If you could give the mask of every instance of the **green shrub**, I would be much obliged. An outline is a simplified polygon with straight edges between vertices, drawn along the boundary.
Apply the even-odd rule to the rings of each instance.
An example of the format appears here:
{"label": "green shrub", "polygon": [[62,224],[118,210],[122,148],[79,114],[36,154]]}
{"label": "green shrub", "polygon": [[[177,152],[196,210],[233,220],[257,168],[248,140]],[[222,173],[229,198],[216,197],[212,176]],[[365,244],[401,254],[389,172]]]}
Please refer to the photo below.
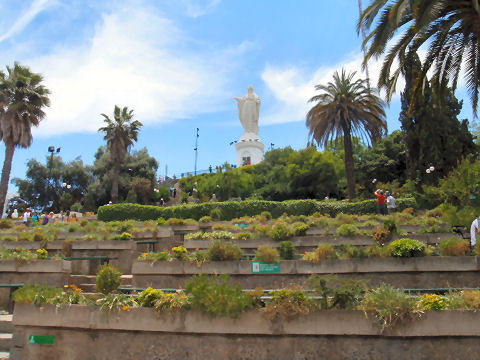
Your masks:
{"label": "green shrub", "polygon": [[256,261],[260,261],[266,263],[276,263],[279,259],[279,254],[276,248],[270,246],[264,245],[260,245],[257,250],[254,258]]}
{"label": "green shrub", "polygon": [[392,218],[384,221],[383,225],[384,229],[386,229],[392,234],[397,234],[397,224],[395,219],[393,218]]}
{"label": "green shrub", "polygon": [[469,242],[465,240],[457,238],[453,236],[440,241],[439,248],[440,255],[445,256],[461,256],[466,255],[469,249]]}
{"label": "green shrub", "polygon": [[242,231],[244,232],[240,232],[233,234],[233,239],[237,239],[246,240],[254,238],[254,236],[251,232],[247,231]]}
{"label": "green shrub", "polygon": [[162,217],[158,217],[156,221],[157,225],[161,226],[166,224],[166,220]]}
{"label": "green shrub", "polygon": [[96,290],[104,294],[108,294],[116,290],[120,285],[120,280],[122,273],[119,269],[109,264],[106,264],[101,266],[96,276]]}
{"label": "green shrub", "polygon": [[[229,220],[241,216],[254,216],[266,211],[270,212],[273,218],[279,218],[284,212],[288,215],[311,215],[316,212],[335,216],[339,213],[350,214],[359,214],[376,213],[376,200],[372,199],[358,202],[353,202],[304,200],[291,200],[280,202],[260,200],[230,201],[211,203],[203,203],[191,205],[183,205],[167,207],[133,204],[117,204],[106,206],[101,206],[98,210],[98,219],[102,221],[124,220],[133,219],[142,221],[149,220],[154,220],[160,217],[167,219],[173,217],[186,219],[188,218],[199,219],[207,214],[216,220]],[[409,207],[416,207],[415,199],[411,198],[396,198],[397,212]]]}
{"label": "green shrub", "polygon": [[74,212],[82,213],[83,209],[83,207],[81,203],[79,202],[75,202],[75,203],[71,205],[70,210]]}
{"label": "green shrub", "polygon": [[321,309],[329,309],[333,308],[344,309],[351,309],[358,305],[361,301],[366,287],[366,282],[347,278],[348,279],[342,279],[334,275],[322,275],[314,274],[306,282],[308,287],[314,290],[319,297],[320,305]]}
{"label": "green shrub", "polygon": [[354,222],[353,216],[342,213],[340,213],[334,218],[336,219],[338,223],[343,224],[353,224]]}
{"label": "green shrub", "polygon": [[192,280],[185,282],[185,290],[187,294],[191,295],[191,306],[196,309],[202,310],[214,316],[227,316],[235,318],[241,313],[249,309],[253,308],[253,301],[251,297],[242,292],[240,285],[233,286],[228,283],[228,276],[224,275],[209,278],[207,275],[203,274],[199,276],[193,276]]}
{"label": "green shrub", "polygon": [[95,233],[90,233],[88,234],[84,234],[86,235],[82,236],[82,239],[88,241],[97,241],[101,240],[100,235],[99,235]]}
{"label": "green shrub", "polygon": [[3,219],[0,219],[0,229],[10,229],[14,227],[14,223],[11,219],[7,218]]}
{"label": "green shrub", "polygon": [[376,288],[367,292],[362,302],[361,306],[364,311],[374,311],[382,331],[386,328],[390,327],[403,320],[411,318],[418,313],[416,306],[415,300],[405,293],[390,286],[383,284]]}
{"label": "green shrub", "polygon": [[21,287],[14,292],[13,291],[12,297],[15,302],[22,303],[29,303],[34,304],[38,306],[45,304],[52,304],[57,297],[61,295],[62,289],[57,288],[48,286],[45,284],[41,285],[37,284],[31,285],[29,283],[25,283],[23,287]]}
{"label": "green shrub", "polygon": [[124,240],[126,241],[131,240],[132,236],[131,234],[127,232],[123,232],[120,236],[120,240]]}
{"label": "green shrub", "polygon": [[305,236],[307,231],[310,227],[308,224],[300,222],[296,222],[292,224],[292,226],[294,233],[295,236]]}
{"label": "green shrub", "polygon": [[447,308],[447,302],[445,298],[439,295],[435,294],[425,294],[419,299],[418,303],[422,310],[443,310]]}
{"label": "green shrub", "polygon": [[33,238],[33,241],[38,242],[44,242],[48,241],[48,238],[46,233],[40,228],[35,228],[32,234]]}
{"label": "green shrub", "polygon": [[311,252],[305,252],[302,258],[302,260],[307,261],[314,263],[319,263],[320,259],[334,258],[337,256],[336,254],[333,246],[329,244],[320,244],[315,251]]}
{"label": "green shrub", "polygon": [[161,290],[148,287],[148,288],[144,290],[140,293],[136,299],[137,302],[140,306],[145,307],[152,307],[154,306],[156,301],[161,298],[164,294],[165,293]]}
{"label": "green shrub", "polygon": [[291,241],[284,241],[280,242],[277,248],[278,251],[281,258],[285,260],[291,260],[295,259],[296,252],[296,248],[294,246]]}
{"label": "green shrub", "polygon": [[268,211],[263,211],[259,214],[263,217],[267,220],[267,221],[272,219],[272,214]]}
{"label": "green shrub", "polygon": [[48,251],[46,249],[42,248],[37,250],[36,249],[37,258],[40,259],[47,259],[48,257]]}
{"label": "green shrub", "polygon": [[351,224],[342,224],[337,228],[336,235],[339,236],[354,236],[359,235],[362,233],[361,232],[355,225]]}
{"label": "green shrub", "polygon": [[212,221],[212,217],[210,216],[204,216],[200,218],[199,221],[201,223],[208,223]]}
{"label": "green shrub", "polygon": [[270,231],[270,234],[269,234],[271,238],[278,241],[287,239],[293,236],[294,234],[293,230],[285,223],[281,222],[276,222],[273,226]]}
{"label": "green shrub", "polygon": [[364,246],[354,246],[350,244],[343,244],[336,247],[336,251],[337,255],[341,258],[367,258],[368,256],[366,249]]}
{"label": "green shrub", "polygon": [[180,259],[178,260],[183,260],[188,252],[186,248],[180,245],[181,246],[174,247],[172,248],[172,252],[175,258]]}
{"label": "green shrub", "polygon": [[82,219],[79,224],[80,224],[80,225],[82,228],[87,226],[89,223],[89,221],[85,219]]}
{"label": "green shrub", "polygon": [[394,257],[418,257],[425,256],[425,244],[417,240],[406,238],[402,238],[404,239],[399,239],[392,242],[389,246],[391,250],[391,255]]}
{"label": "green shrub", "polygon": [[306,296],[304,290],[292,289],[281,289],[279,290],[274,290],[269,292],[270,297],[272,298],[266,301],[264,312],[267,317],[272,320],[276,318],[282,318],[287,320],[299,315],[305,315],[315,308],[314,302],[310,298]]}
{"label": "green shrub", "polygon": [[17,233],[17,240],[20,241],[33,241],[33,236],[29,232],[23,231],[21,231]]}
{"label": "green shrub", "polygon": [[154,262],[159,261],[170,261],[172,258],[171,254],[168,251],[164,250],[165,251],[157,252],[148,252],[144,253],[137,258],[137,260],[142,261],[150,261]]}
{"label": "green shrub", "polygon": [[221,239],[215,239],[212,243],[208,249],[207,254],[207,258],[212,261],[220,261],[235,260],[239,260],[242,256],[243,252],[239,246],[230,242],[227,242]]}
{"label": "green shrub", "polygon": [[259,224],[254,226],[254,231],[260,235],[266,237],[268,237],[270,233],[271,229],[271,226],[269,225],[263,225]]}
{"label": "green shrub", "polygon": [[73,232],[77,232],[81,231],[81,229],[80,225],[76,224],[70,224],[67,230],[67,231],[71,233]]}

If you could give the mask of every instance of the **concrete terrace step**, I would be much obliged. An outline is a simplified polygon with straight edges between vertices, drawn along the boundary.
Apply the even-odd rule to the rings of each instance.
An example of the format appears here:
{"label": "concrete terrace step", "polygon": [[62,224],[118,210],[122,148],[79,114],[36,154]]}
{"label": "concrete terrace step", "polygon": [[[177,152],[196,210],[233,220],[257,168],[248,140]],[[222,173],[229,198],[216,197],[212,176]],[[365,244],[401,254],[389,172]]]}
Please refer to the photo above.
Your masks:
{"label": "concrete terrace step", "polygon": [[10,356],[9,352],[0,352],[0,360],[6,360],[10,358],[10,357],[9,354]]}
{"label": "concrete terrace step", "polygon": [[12,319],[13,315],[0,315],[0,333],[12,333],[14,328],[12,321]]}
{"label": "concrete terrace step", "polygon": [[9,351],[12,344],[12,342],[13,334],[4,333],[0,333],[0,351],[8,352]]}

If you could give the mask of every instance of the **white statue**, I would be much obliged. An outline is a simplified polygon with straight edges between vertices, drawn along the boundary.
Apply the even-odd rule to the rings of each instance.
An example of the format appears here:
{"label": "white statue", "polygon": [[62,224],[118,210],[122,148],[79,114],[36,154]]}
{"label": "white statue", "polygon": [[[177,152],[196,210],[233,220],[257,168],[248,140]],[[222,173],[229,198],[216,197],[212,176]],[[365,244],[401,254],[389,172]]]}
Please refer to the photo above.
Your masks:
{"label": "white statue", "polygon": [[237,101],[239,113],[239,118],[244,129],[245,133],[249,133],[253,134],[258,135],[259,129],[258,122],[259,118],[260,102],[259,98],[254,92],[253,86],[249,85],[248,88],[248,93],[241,98],[233,97]]}

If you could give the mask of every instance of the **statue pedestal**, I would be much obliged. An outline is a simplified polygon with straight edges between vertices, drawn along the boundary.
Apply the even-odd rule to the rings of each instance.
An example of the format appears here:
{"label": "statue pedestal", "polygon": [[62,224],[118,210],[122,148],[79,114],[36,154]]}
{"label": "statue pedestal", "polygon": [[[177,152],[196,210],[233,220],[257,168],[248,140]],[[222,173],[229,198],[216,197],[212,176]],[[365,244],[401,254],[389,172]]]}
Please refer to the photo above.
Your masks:
{"label": "statue pedestal", "polygon": [[245,165],[254,165],[260,163],[263,159],[264,144],[260,140],[259,135],[252,133],[244,133],[239,140],[235,145],[237,152],[237,158],[236,163],[237,167]]}

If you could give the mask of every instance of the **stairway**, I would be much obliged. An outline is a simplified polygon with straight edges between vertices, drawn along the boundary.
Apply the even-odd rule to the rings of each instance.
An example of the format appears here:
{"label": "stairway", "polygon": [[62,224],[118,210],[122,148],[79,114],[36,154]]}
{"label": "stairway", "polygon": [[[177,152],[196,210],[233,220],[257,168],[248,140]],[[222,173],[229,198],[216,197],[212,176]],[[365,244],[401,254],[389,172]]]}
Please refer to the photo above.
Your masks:
{"label": "stairway", "polygon": [[12,338],[13,336],[13,325],[12,321],[13,315],[8,314],[4,315],[0,315],[0,360],[9,359],[10,357],[10,348],[13,342]]}
{"label": "stairway", "polygon": [[[70,284],[74,284],[85,292],[95,292],[96,280],[96,275],[70,275]],[[127,287],[131,286],[132,282],[132,275],[121,275],[121,287]],[[1,356],[0,359],[1,360]]]}

